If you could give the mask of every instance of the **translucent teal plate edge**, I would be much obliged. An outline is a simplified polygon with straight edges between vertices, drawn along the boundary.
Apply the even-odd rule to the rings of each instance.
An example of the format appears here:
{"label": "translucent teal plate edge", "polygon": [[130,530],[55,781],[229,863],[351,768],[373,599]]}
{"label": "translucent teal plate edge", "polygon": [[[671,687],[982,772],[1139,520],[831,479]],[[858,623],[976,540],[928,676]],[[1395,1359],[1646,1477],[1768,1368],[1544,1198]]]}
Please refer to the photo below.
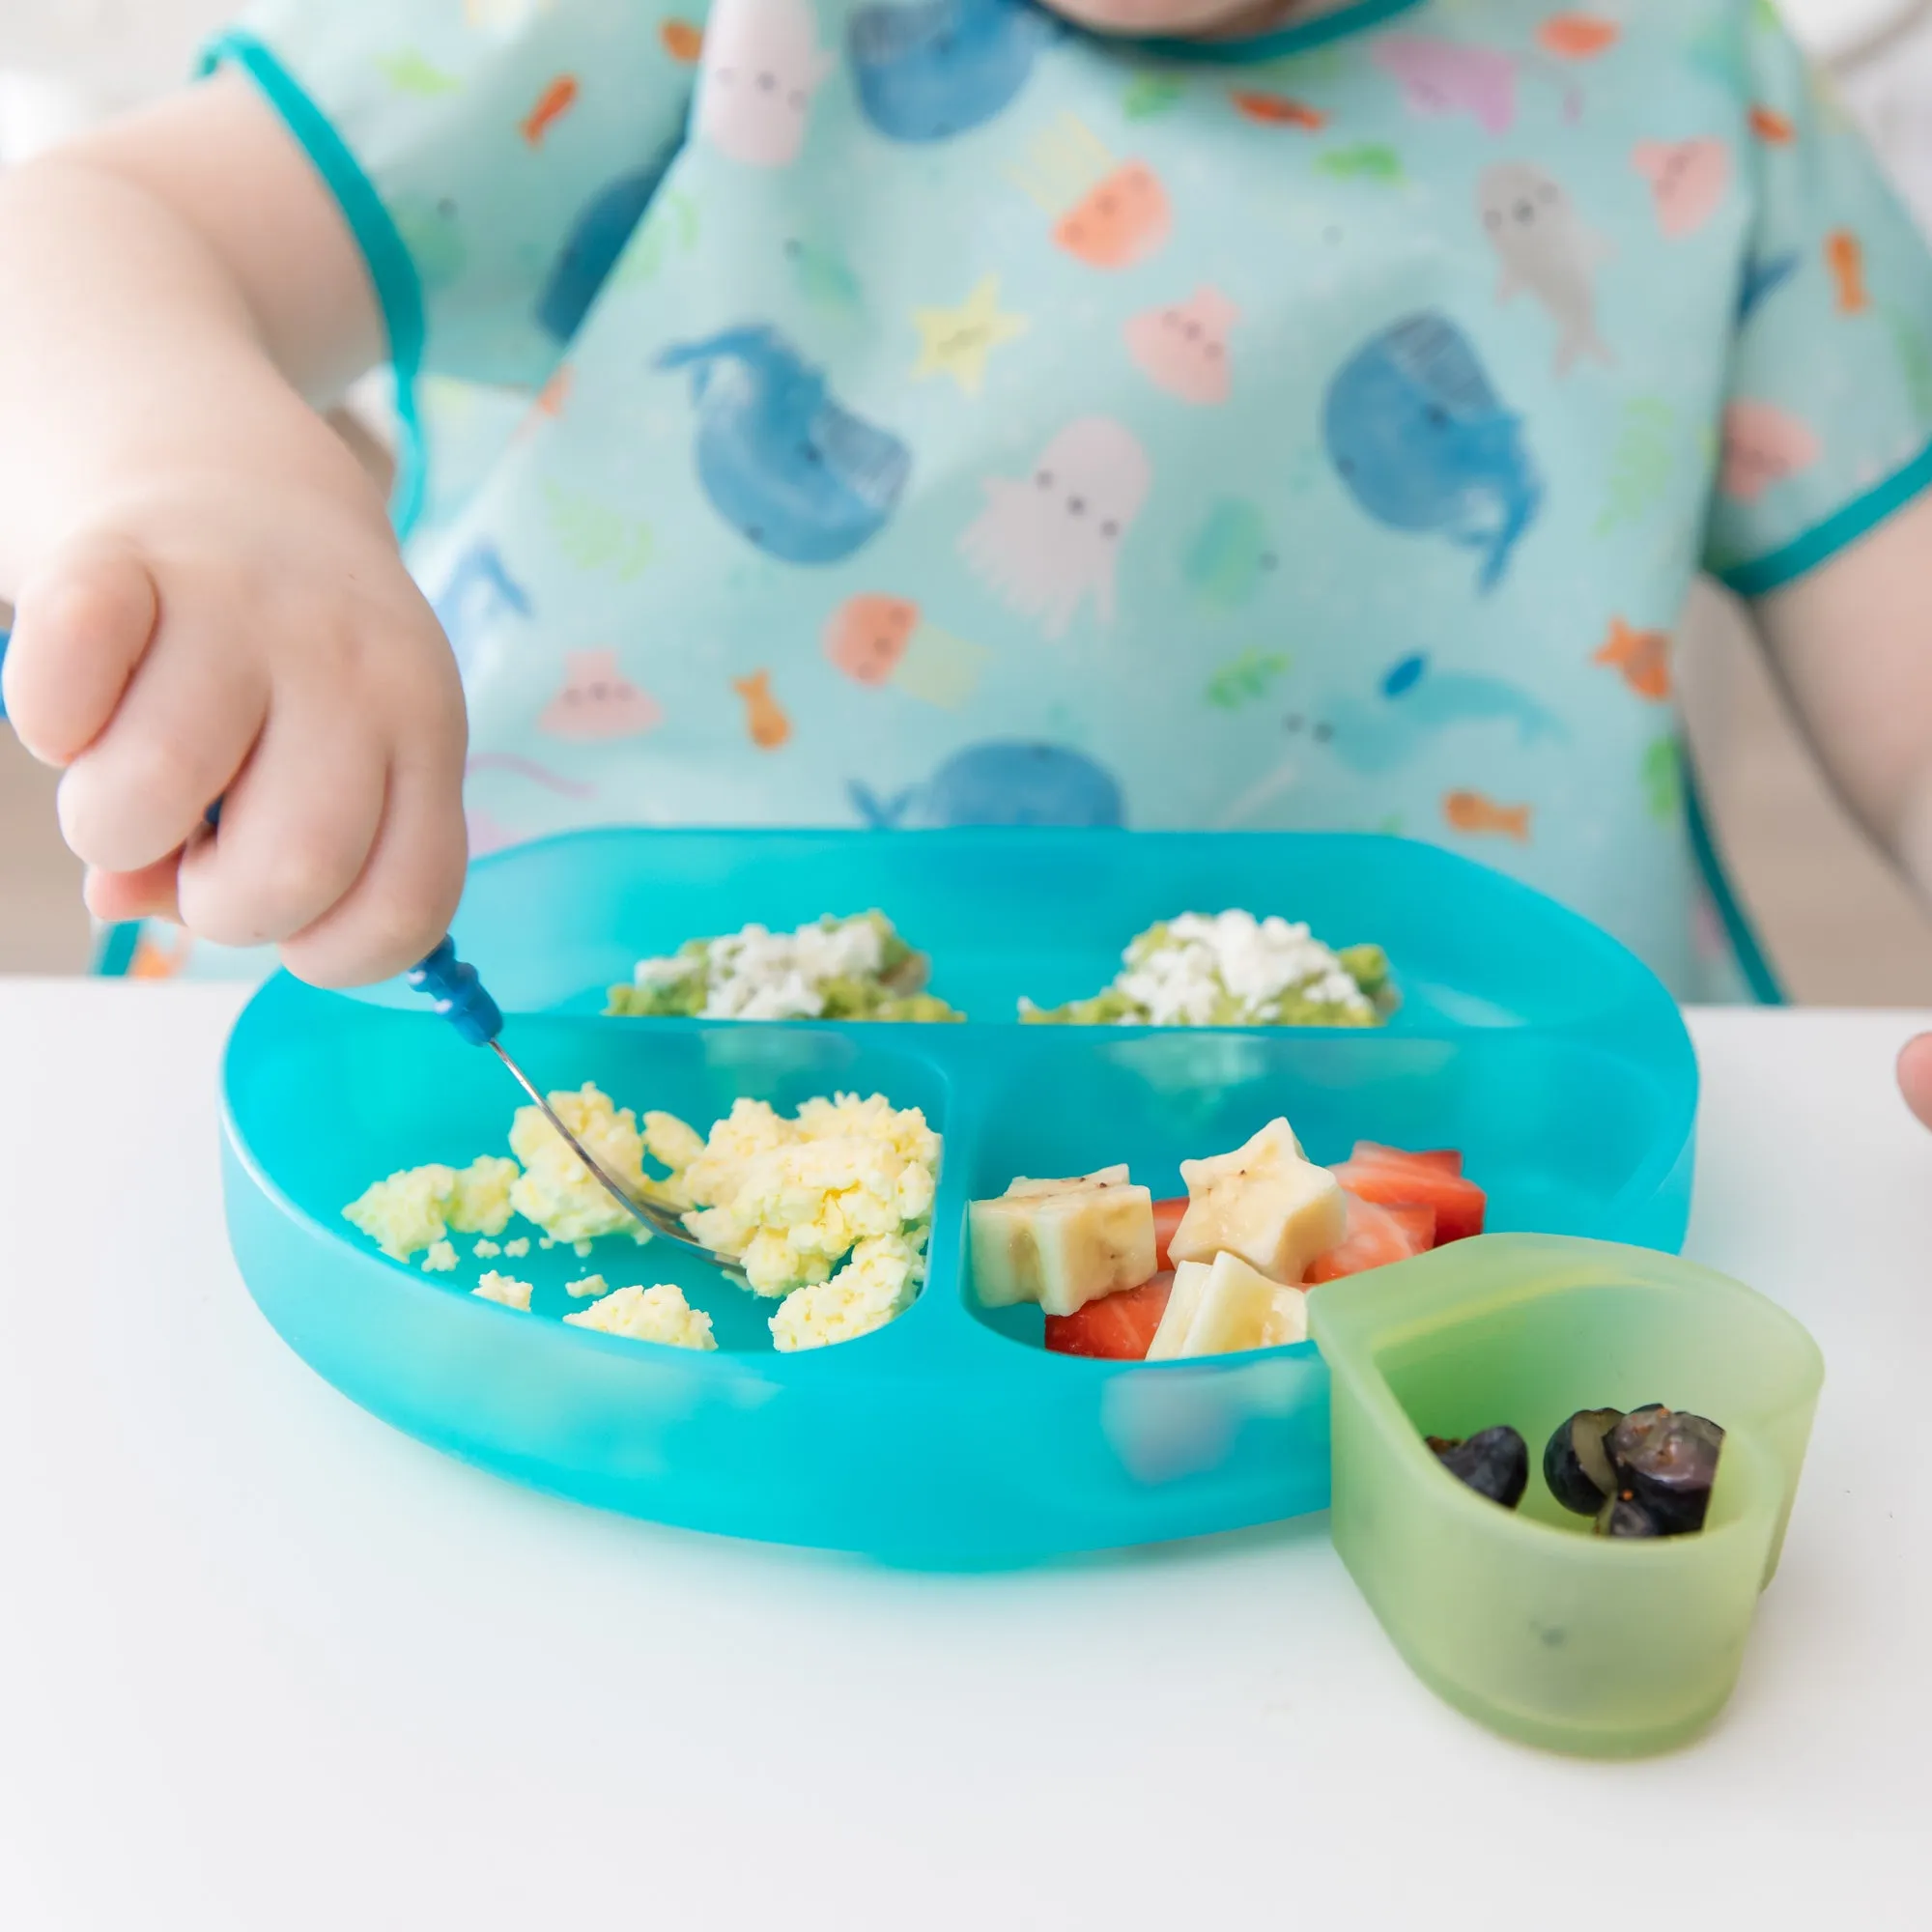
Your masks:
{"label": "translucent teal plate edge", "polygon": [[[782,1102],[868,1075],[933,1109],[948,1135],[929,1280],[919,1304],[880,1335],[815,1354],[691,1353],[598,1336],[497,1307],[375,1254],[335,1217],[339,1203],[389,1165],[496,1147],[515,1099],[499,1071],[395,988],[350,1000],[277,976],[237,1022],[224,1067],[224,1194],[232,1245],[250,1292],[277,1332],[326,1379],[376,1415],[451,1455],[548,1492],[664,1523],[937,1569],[995,1568],[1246,1528],[1326,1507],[1329,1428],[1327,1373],[1312,1346],[1203,1363],[1118,1365],[1050,1357],[1037,1347],[1037,1313],[985,1317],[965,1293],[964,1205],[1019,1172],[1074,1171],[1124,1156],[1161,1191],[1179,1161],[1286,1110],[1320,1158],[1341,1158],[1351,1136],[1463,1143],[1479,1179],[1500,1179],[1497,1224],[1678,1251],[1689,1220],[1697,1089],[1695,1059],[1675,1004],[1632,954],[1550,900],[1435,847],[1337,836],[989,832],[875,835],[611,832],[553,839],[477,864],[456,932],[512,1012],[510,1039],[559,1083],[642,1065],[672,1093],[619,1092],[625,1104],[718,1105],[748,1090]],[[1052,1000],[1097,986],[1123,937],[1167,912],[1236,904],[1310,918],[1326,938],[1388,940],[1408,1002],[1387,1033],[1070,1031],[992,1022],[922,1029],[611,1021],[584,1010],[618,960],[760,917],[775,924],[878,903],[936,955],[935,990],[991,998],[1004,952],[972,934],[1038,925],[1039,952],[1005,941],[1006,969]],[[357,1135],[330,1133],[331,1106],[409,1151],[357,1162],[354,1186],[323,1172]],[[1554,1194],[1534,1163],[1560,1153],[1577,1170]],[[646,1256],[639,1278],[704,1279]],[[1457,908],[1457,918],[1397,918],[1403,905]]]}

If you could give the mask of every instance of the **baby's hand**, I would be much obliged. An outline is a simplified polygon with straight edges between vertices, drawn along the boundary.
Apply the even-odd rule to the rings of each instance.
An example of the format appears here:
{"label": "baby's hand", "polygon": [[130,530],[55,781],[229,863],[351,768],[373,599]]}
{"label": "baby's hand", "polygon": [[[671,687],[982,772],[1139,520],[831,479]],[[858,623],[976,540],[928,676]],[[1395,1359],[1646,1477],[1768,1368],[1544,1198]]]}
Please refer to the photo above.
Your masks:
{"label": "baby's hand", "polygon": [[[375,499],[224,472],[153,485],[102,509],[45,560],[22,589],[5,668],[6,708],[24,745],[44,761],[67,769],[58,794],[63,833],[88,867],[87,904],[103,921],[174,916],[194,933],[227,946],[277,944],[289,968],[318,984],[364,983],[414,964],[445,931],[460,893],[467,851],[460,795],[467,731],[459,678],[436,619],[409,577]],[[203,823],[213,801],[223,801],[218,834]]]}
{"label": "baby's hand", "polygon": [[1932,1128],[1932,1035],[1926,1035],[1910,1043],[1901,1056],[1898,1067],[1900,1087],[1909,1105],[1921,1122]]}

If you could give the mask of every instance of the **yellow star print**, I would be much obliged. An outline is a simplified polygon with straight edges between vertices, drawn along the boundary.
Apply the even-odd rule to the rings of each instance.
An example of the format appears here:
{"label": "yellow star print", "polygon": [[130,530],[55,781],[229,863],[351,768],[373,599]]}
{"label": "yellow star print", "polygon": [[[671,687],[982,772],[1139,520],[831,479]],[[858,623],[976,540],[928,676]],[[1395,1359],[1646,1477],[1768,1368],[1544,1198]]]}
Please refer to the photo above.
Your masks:
{"label": "yellow star print", "polygon": [[998,312],[999,282],[997,275],[987,275],[978,284],[961,307],[952,310],[928,308],[915,310],[913,318],[922,337],[921,354],[912,375],[915,381],[943,373],[951,375],[966,396],[978,395],[982,383],[988,354],[994,349],[1025,333],[1030,324],[1025,318]]}

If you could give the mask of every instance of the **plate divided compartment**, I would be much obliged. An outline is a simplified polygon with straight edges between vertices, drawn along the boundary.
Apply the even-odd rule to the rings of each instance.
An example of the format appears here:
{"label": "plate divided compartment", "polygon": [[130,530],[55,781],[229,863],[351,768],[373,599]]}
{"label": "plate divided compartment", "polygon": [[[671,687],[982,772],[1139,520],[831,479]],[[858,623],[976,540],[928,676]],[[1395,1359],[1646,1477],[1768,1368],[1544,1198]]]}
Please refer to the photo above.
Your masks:
{"label": "plate divided compartment", "polygon": [[[670,1111],[703,1131],[744,1094],[787,1111],[813,1094],[877,1092],[924,1113],[946,1141],[926,1282],[919,1301],[884,1331],[839,1347],[787,1355],[772,1350],[763,1303],[689,1255],[617,1239],[486,1264],[459,1240],[457,1272],[434,1276],[385,1259],[342,1220],[342,1206],[395,1168],[501,1151],[518,1096],[493,1057],[466,1045],[399,985],[346,999],[278,976],[240,1019],[227,1053],[224,1171],[231,1241],[251,1293],[291,1347],[350,1398],[421,1439],[518,1481],[658,1521],[937,1568],[990,1567],[1208,1534],[1324,1508],[1329,1492],[1329,1375],[1313,1345],[1205,1361],[1128,1366],[1047,1354],[1037,1309],[980,1310],[971,1293],[965,1207],[1020,1176],[1070,1176],[1125,1160],[1158,1197],[1178,1193],[1180,1160],[1224,1151],[1286,1114],[1317,1161],[1343,1160],[1356,1139],[1462,1150],[1498,1230],[1600,1237],[1675,1252],[1688,1221],[1696,1096],[1695,1059],[1673,1002],[1634,958],[1592,926],[1522,887],[1432,847],[1354,837],[1141,835],[1037,830],[876,835],[617,831],[569,835],[479,863],[454,932],[510,1015],[506,1041],[547,1089],[596,1082],[623,1107]],[[1387,1028],[1362,1031],[1082,1029],[1017,1025],[1022,993],[1048,1005],[1100,989],[1128,939],[1162,917],[1237,908],[1307,922],[1329,944],[1383,944],[1405,1002]],[[601,1017],[607,986],[687,938],[879,908],[933,960],[932,989],[973,1016],[954,1026],[758,1024]],[[701,1354],[564,1327],[565,1282],[594,1268],[614,1283],[673,1281],[713,1317],[719,1350]],[[469,1293],[487,1264],[537,1285],[527,1316]]]}

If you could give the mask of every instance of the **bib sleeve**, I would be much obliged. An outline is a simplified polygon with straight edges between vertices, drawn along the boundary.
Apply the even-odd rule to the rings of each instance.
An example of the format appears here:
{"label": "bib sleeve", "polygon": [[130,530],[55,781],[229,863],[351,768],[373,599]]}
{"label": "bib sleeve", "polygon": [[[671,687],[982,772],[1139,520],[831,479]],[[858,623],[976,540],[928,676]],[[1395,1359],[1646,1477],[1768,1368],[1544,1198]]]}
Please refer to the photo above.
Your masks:
{"label": "bib sleeve", "polygon": [[1745,597],[1763,597],[1818,568],[1932,486],[1932,253],[1843,106],[1778,23],[1759,8],[1744,25],[1747,87],[1744,167],[1755,189],[1753,227],[1742,279],[1715,498],[1707,533],[1706,567]]}
{"label": "bib sleeve", "polygon": [[703,0],[262,0],[208,47],[203,68],[239,67],[262,89],[334,195],[361,248],[384,316],[400,389],[406,397],[419,372],[534,390],[552,374],[639,220],[682,138],[696,70]]}

